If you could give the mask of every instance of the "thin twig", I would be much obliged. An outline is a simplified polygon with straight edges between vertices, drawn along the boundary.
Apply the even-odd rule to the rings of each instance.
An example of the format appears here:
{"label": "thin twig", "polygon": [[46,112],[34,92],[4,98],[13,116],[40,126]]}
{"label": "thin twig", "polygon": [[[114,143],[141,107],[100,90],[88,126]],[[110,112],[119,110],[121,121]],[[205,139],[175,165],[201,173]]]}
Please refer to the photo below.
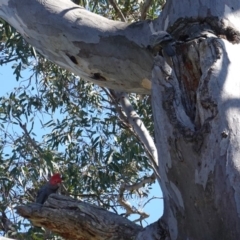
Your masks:
{"label": "thin twig", "polygon": [[160,184],[160,182],[161,178],[158,172],[158,155],[156,147],[152,137],[151,137],[149,132],[146,128],[144,124],[137,113],[136,112],[130,102],[127,94],[123,92],[119,92],[111,90],[111,94],[119,101],[127,117],[127,121],[131,126],[140,140],[140,141],[143,145],[146,152],[151,156],[150,158],[150,162],[156,176]]}
{"label": "thin twig", "polygon": [[150,177],[146,177],[139,182],[134,184],[130,185],[123,183],[122,186],[123,186],[125,190],[130,191],[128,192],[136,190],[142,187],[147,183],[153,183],[155,180],[155,176],[153,173]]}
{"label": "thin twig", "polygon": [[0,230],[4,232],[4,233],[8,233],[15,232],[16,230],[13,223],[9,220],[5,212],[5,211],[2,210],[2,216],[0,218],[0,222],[1,222],[0,226]]}
{"label": "thin twig", "polygon": [[4,60],[0,60],[0,65],[12,62],[12,61],[16,61],[19,60],[19,57],[15,57],[17,58],[10,59],[5,61]]}
{"label": "thin twig", "polygon": [[154,0],[145,0],[145,2],[143,4],[141,8],[141,20],[145,20],[147,16],[147,12],[149,9],[149,8],[151,5],[153,1]]}
{"label": "thin twig", "polygon": [[41,157],[42,153],[42,150],[31,137],[26,127],[26,124],[22,124],[19,120],[18,123],[19,121],[19,126],[21,127],[25,134],[25,135],[27,138],[29,142],[32,146],[38,153]]}
{"label": "thin twig", "polygon": [[98,0],[95,0],[94,3],[94,5],[92,9],[92,11],[93,13],[98,3]]}
{"label": "thin twig", "polygon": [[135,184],[131,185],[125,184],[127,183],[122,183],[119,190],[119,194],[117,199],[119,203],[126,211],[125,216],[127,216],[127,217],[131,214],[139,214],[140,216],[141,217],[135,220],[133,221],[135,222],[141,221],[144,219],[149,217],[150,216],[146,213],[137,209],[134,207],[124,199],[124,193],[127,189],[127,191],[131,191],[136,190],[144,186],[144,184],[148,183],[152,183],[155,179],[154,175],[150,175],[152,176],[145,178],[141,181]]}
{"label": "thin twig", "polygon": [[148,200],[143,206],[144,208],[151,200],[158,199],[163,199],[163,197],[153,197],[149,199]]}
{"label": "thin twig", "polygon": [[116,12],[121,19],[121,21],[126,22],[126,19],[121,10],[117,4],[115,0],[109,0],[109,2],[113,7]]}

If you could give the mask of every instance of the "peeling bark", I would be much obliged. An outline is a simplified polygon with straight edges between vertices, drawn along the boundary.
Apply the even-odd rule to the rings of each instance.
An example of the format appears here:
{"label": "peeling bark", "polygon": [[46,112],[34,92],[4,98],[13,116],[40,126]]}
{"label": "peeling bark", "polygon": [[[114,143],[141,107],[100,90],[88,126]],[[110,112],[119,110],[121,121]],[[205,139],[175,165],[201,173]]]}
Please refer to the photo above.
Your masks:
{"label": "peeling bark", "polygon": [[156,57],[153,75],[152,103],[155,114],[155,131],[158,150],[161,154],[160,164],[160,174],[163,180],[162,185],[164,196],[165,211],[163,218],[167,223],[170,229],[171,239],[237,239],[240,235],[239,203],[240,192],[239,183],[240,177],[239,173],[240,159],[240,84],[238,80],[239,71],[235,57],[240,55],[240,46],[231,44],[228,41],[214,37],[193,40],[177,47],[177,56],[173,59],[175,72],[168,74],[162,68],[165,60],[161,57]]}
{"label": "peeling bark", "polygon": [[28,219],[36,226],[45,227],[67,239],[72,239],[81,240],[85,239],[92,240],[96,239],[101,240],[101,239],[118,240],[135,239],[136,235],[143,229],[138,225],[133,223],[127,219],[120,216],[114,213],[109,212],[102,208],[73,199],[69,197],[55,194],[51,194],[46,202],[42,205],[34,203],[24,206],[17,206],[17,212],[22,216]]}
{"label": "peeling bark", "polygon": [[150,240],[169,239],[169,235],[168,228],[165,223],[160,220],[144,228],[128,220],[128,219],[94,205],[83,202],[66,196],[55,194],[51,194],[46,202],[42,205],[35,203],[16,207],[18,214],[25,218],[30,220],[35,226],[44,227],[58,234],[66,239],[86,240],[129,240],[133,239],[138,240]]}

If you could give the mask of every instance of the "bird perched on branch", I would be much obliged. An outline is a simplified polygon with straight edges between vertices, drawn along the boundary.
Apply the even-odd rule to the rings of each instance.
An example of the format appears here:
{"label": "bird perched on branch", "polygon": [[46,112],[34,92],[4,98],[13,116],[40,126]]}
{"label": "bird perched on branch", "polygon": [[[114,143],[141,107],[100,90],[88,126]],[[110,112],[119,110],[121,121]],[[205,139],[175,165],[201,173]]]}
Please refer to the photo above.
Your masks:
{"label": "bird perched on branch", "polygon": [[53,175],[47,183],[40,188],[37,194],[36,202],[42,204],[46,201],[49,195],[53,193],[56,193],[62,181],[61,175],[58,173],[57,173]]}

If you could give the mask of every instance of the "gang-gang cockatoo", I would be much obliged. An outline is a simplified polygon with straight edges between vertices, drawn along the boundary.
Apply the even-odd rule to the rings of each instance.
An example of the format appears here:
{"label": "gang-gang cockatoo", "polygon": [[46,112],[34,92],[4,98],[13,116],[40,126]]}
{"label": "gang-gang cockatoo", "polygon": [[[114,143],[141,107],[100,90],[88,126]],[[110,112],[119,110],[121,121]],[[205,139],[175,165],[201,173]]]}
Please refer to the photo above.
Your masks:
{"label": "gang-gang cockatoo", "polygon": [[40,188],[37,194],[36,202],[42,204],[46,201],[49,195],[53,193],[56,193],[62,181],[61,175],[58,173],[57,173],[53,175],[47,183]]}

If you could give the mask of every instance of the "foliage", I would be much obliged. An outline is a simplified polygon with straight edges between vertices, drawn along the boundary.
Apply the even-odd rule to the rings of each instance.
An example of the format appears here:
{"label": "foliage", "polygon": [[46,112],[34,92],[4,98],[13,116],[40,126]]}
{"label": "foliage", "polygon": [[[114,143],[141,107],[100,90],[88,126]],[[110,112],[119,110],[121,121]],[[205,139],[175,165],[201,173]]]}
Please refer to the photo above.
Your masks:
{"label": "foliage", "polygon": [[[14,207],[18,204],[24,204],[35,201],[36,191],[52,172],[60,172],[64,177],[64,183],[61,192],[101,206],[119,213],[119,205],[117,198],[121,182],[132,184],[151,174],[151,169],[142,145],[119,116],[111,100],[110,95],[107,89],[103,89],[85,81],[48,61],[38,53],[10,26],[5,22],[1,20],[0,37],[0,61],[1,65],[14,62],[13,71],[19,86],[8,94],[0,97],[0,185],[2,218],[6,216],[10,217],[14,225],[9,229],[1,228],[3,234],[16,232],[16,229],[27,232],[23,239],[42,239],[42,234],[46,234],[41,230],[33,227],[15,216]],[[152,136],[153,134],[152,116],[149,97],[131,94],[129,99],[142,119]],[[119,14],[108,1],[87,1],[75,0],[75,3],[82,5],[94,12],[115,20],[120,20]],[[141,19],[144,1],[119,1],[115,2],[127,21],[135,21]],[[147,8],[146,17],[151,18],[155,17],[161,8],[157,1],[150,1],[151,5]],[[126,193],[126,198],[147,196],[150,184],[140,191]],[[22,80],[26,68],[31,76],[27,79]]]}

